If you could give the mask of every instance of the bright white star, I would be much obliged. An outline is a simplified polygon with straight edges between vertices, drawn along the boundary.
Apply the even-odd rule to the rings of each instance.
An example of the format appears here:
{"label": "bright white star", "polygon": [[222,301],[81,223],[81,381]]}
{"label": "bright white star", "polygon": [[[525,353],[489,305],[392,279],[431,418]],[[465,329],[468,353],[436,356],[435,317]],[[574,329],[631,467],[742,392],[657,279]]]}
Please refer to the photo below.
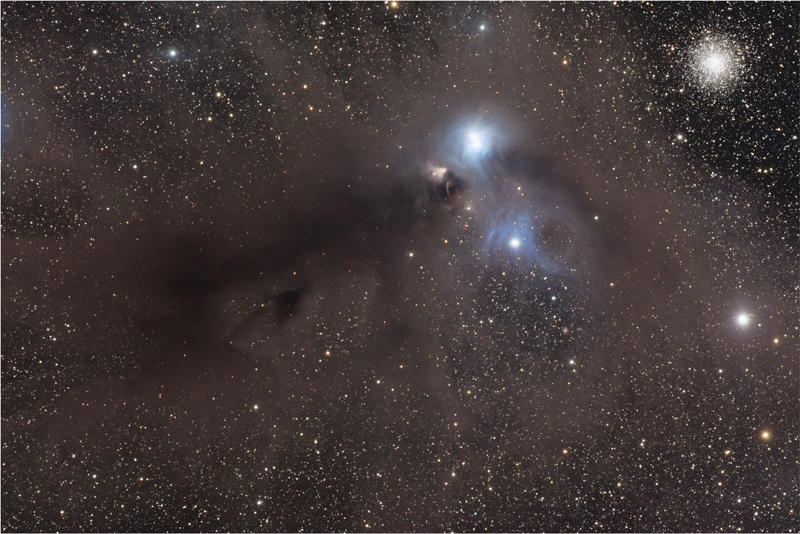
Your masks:
{"label": "bright white star", "polygon": [[750,318],[749,314],[743,312],[738,315],[736,319],[737,323],[741,326],[747,326],[750,322]]}
{"label": "bright white star", "polygon": [[484,145],[483,140],[481,135],[476,132],[469,132],[467,135],[471,148],[475,150],[481,150]]}
{"label": "bright white star", "polygon": [[512,238],[509,243],[512,248],[518,248],[521,246],[521,242],[519,238]]}

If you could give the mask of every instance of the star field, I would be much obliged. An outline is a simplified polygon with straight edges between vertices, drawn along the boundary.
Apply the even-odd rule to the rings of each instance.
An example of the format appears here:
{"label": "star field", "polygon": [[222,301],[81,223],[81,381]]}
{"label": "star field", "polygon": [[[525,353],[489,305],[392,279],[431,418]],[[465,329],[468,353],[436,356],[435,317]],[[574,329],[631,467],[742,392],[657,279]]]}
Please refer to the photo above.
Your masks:
{"label": "star field", "polygon": [[563,3],[5,3],[2,9],[2,527],[6,531],[652,531],[797,532],[800,422],[798,398],[798,73],[797,4]]}

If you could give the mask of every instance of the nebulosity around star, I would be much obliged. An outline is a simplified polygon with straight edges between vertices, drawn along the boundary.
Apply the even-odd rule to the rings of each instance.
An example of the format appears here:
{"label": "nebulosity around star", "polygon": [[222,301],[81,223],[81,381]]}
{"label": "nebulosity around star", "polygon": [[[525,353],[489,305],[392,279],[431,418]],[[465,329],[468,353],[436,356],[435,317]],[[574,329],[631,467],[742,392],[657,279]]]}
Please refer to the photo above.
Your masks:
{"label": "nebulosity around star", "polygon": [[744,327],[749,325],[751,320],[750,316],[749,314],[745,312],[740,312],[736,317],[736,322],[739,326]]}
{"label": "nebulosity around star", "polygon": [[10,531],[626,531],[797,531],[798,400],[797,169],[796,28],[799,4],[641,4],[391,3],[2,4],[2,319],[3,531]]}

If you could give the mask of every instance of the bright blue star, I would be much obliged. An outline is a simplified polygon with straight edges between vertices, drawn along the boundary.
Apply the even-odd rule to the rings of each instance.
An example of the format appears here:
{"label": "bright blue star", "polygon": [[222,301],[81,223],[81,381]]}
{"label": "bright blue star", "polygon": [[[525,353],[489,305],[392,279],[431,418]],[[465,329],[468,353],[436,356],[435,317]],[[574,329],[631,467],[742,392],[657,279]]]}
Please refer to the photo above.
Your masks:
{"label": "bright blue star", "polygon": [[467,136],[469,147],[476,151],[481,151],[484,147],[484,143],[483,138],[481,134],[475,131],[471,131],[467,133]]}

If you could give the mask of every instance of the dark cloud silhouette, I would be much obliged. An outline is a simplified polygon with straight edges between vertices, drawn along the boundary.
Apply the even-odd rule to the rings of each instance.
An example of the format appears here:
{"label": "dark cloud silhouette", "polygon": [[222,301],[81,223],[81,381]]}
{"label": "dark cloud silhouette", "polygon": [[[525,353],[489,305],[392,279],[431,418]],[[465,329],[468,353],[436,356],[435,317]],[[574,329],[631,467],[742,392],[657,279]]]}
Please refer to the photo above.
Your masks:
{"label": "dark cloud silhouette", "polygon": [[[742,143],[755,143],[762,131],[713,123],[729,153],[702,159],[717,146],[692,135],[692,148],[678,140],[674,123],[702,131],[707,103],[679,82],[651,81],[654,72],[678,73],[664,54],[664,6],[424,4],[3,5],[3,501],[5,530],[491,530],[791,530],[783,496],[797,486],[771,474],[797,464],[792,439],[797,430],[796,243],[786,238],[795,204],[774,203],[773,188],[798,189],[780,147],[774,149],[774,183],[745,178],[767,164],[725,170],[711,163],[749,160]],[[744,82],[714,101],[738,118],[735,96],[775,119],[774,108]],[[777,4],[752,10],[785,30],[795,8]],[[766,69],[761,79],[774,95],[789,86],[785,72]],[[704,15],[684,5],[685,28],[701,28]],[[796,68],[797,61],[764,48],[764,56]],[[746,329],[734,319],[742,312],[752,319]]]}

